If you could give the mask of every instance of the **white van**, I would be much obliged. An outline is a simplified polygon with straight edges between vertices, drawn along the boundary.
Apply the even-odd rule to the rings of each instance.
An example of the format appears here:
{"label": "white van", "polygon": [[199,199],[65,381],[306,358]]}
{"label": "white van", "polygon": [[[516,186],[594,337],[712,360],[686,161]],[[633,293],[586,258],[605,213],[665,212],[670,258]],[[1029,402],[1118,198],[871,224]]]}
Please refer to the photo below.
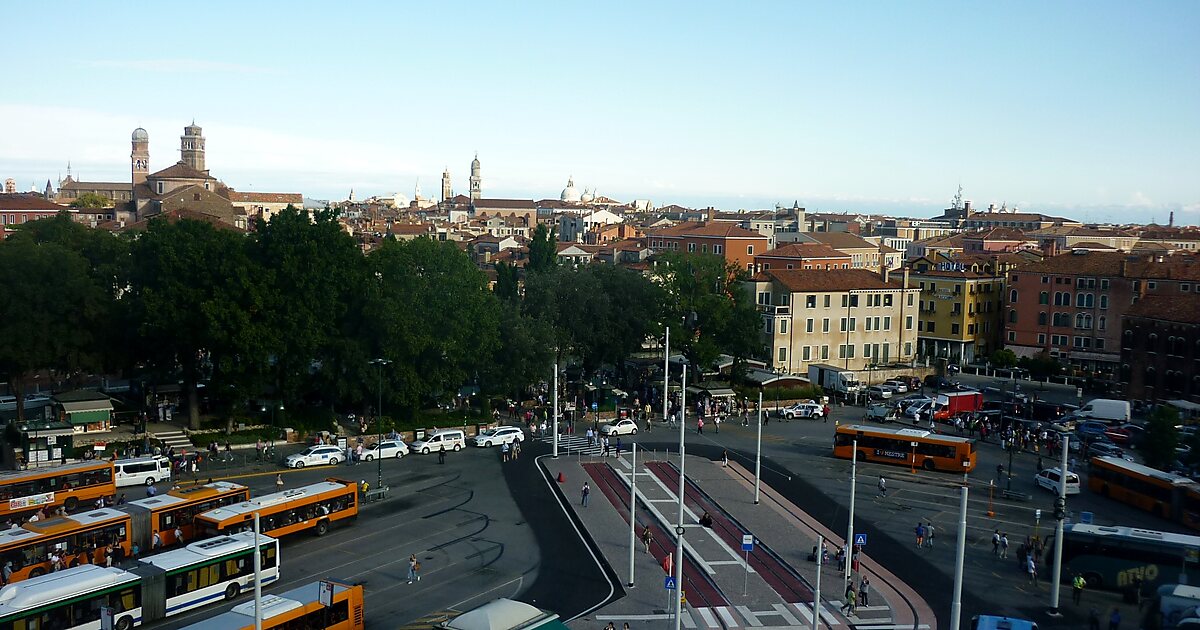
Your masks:
{"label": "white van", "polygon": [[[1041,470],[1035,477],[1035,482],[1038,487],[1045,489],[1055,494],[1058,493],[1060,481],[1060,469],[1057,467]],[[1074,472],[1068,472],[1066,483],[1066,495],[1076,495],[1080,493],[1080,481],[1078,475]]]}
{"label": "white van", "polygon": [[436,429],[424,438],[414,441],[411,445],[412,452],[426,454],[443,450],[450,451],[458,451],[466,446],[466,433],[461,429]]}
{"label": "white van", "polygon": [[1075,416],[1111,422],[1124,423],[1130,421],[1131,414],[1129,402],[1124,400],[1108,399],[1095,399],[1088,402],[1081,408],[1074,413]]}
{"label": "white van", "polygon": [[117,460],[113,463],[116,487],[138,485],[152,485],[158,482],[171,480],[171,462],[168,458],[159,456]]}

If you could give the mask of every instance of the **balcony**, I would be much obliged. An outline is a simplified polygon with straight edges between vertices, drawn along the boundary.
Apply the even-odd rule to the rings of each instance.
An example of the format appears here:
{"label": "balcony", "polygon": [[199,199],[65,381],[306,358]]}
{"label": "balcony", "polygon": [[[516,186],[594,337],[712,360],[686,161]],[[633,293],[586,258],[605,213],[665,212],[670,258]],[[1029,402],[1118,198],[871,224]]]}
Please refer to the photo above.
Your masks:
{"label": "balcony", "polygon": [[759,312],[768,315],[790,315],[790,305],[779,305],[759,304],[758,307]]}

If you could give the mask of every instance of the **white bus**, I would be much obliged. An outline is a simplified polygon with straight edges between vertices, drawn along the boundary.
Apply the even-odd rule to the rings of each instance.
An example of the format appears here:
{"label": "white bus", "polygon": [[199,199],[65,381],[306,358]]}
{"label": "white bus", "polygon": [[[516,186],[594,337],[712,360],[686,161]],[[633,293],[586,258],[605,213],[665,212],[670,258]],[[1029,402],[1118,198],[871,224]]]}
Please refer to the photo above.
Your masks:
{"label": "white bus", "polygon": [[[112,608],[114,629],[125,630],[221,600],[232,600],[245,589],[253,587],[253,532],[244,532],[191,543],[185,548],[147,557],[129,570],[86,564],[4,586],[0,591],[0,630],[35,630],[49,628],[65,630],[99,630],[101,626],[101,608]],[[262,582],[265,586],[278,580],[278,540],[261,534],[259,543],[262,560]]]}
{"label": "white bus", "polygon": [[163,481],[170,481],[172,469],[170,459],[160,456],[154,456],[119,460],[113,462],[116,486],[151,485]]}

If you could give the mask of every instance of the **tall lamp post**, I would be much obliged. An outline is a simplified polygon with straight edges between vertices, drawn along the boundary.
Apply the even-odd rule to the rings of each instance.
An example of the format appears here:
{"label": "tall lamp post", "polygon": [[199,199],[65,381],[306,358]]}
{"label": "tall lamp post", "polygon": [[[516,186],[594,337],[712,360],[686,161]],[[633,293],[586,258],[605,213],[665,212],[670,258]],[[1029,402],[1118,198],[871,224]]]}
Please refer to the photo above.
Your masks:
{"label": "tall lamp post", "polygon": [[384,366],[389,365],[392,361],[381,358],[377,358],[370,361],[370,364],[378,366],[378,405],[376,409],[377,413],[377,433],[376,456],[378,473],[376,489],[380,489],[383,487],[382,478],[382,452],[381,448],[382,442],[381,438],[382,422],[382,373]]}

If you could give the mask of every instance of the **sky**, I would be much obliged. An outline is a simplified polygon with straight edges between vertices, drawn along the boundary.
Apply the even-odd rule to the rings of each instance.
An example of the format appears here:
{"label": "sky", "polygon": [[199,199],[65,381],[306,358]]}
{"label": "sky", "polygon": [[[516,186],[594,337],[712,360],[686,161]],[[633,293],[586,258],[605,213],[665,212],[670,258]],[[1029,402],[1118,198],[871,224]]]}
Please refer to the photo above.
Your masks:
{"label": "sky", "polygon": [[205,129],[208,169],[238,191],[299,192],[320,200],[395,194],[438,196],[442,169],[449,168],[456,192],[466,193],[470,159],[480,156],[485,197],[553,198],[573,175],[576,185],[619,200],[648,199],[657,205],[753,209],[797,201],[811,211],[880,212],[914,217],[939,215],[959,186],[977,208],[993,204],[1099,222],[1165,222],[1173,209],[1178,223],[1200,224],[1200,3],[1196,2],[632,2],[217,2],[202,3],[63,2],[50,13],[40,2],[6,3],[0,49],[10,77],[0,87],[0,178],[13,177],[21,190],[65,175],[68,161],[77,180],[128,181],[130,132],[139,125],[149,131],[152,171],[178,161],[179,135],[193,119]]}

